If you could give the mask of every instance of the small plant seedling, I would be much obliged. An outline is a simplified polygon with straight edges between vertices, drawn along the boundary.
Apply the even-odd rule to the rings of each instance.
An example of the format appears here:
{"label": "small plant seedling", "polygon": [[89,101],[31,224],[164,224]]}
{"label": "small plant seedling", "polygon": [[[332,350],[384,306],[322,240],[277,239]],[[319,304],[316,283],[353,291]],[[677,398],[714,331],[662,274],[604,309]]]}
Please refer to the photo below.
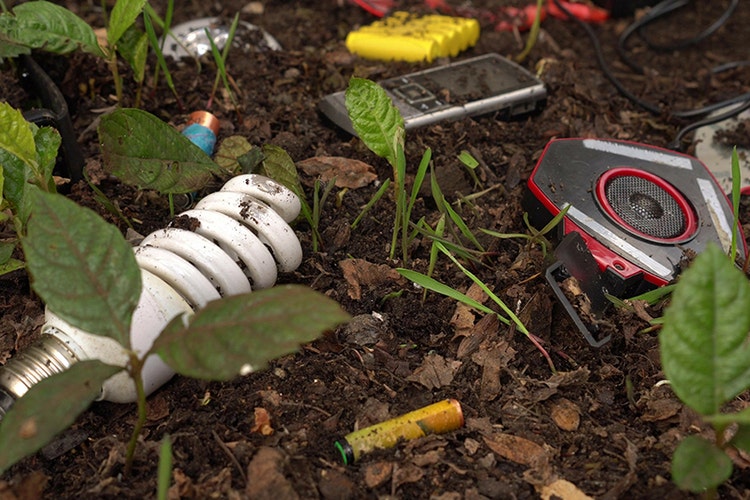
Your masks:
{"label": "small plant seedling", "polygon": [[[101,47],[92,27],[68,9],[44,0],[35,0],[17,5],[10,12],[5,8],[0,16],[0,32],[3,42],[0,46],[0,59],[17,57],[22,54],[30,54],[32,50],[41,50],[60,55],[81,50],[106,60],[113,78],[118,106],[123,103],[123,85],[117,64],[119,54],[130,66],[137,84],[136,107],[140,106],[140,97],[145,74],[149,45],[157,52],[161,68],[168,74],[158,42],[153,31],[152,16],[144,15],[145,33],[136,28],[135,21],[144,11],[148,0],[118,0],[106,19],[106,44]],[[174,86],[170,85],[171,90],[176,94]]]}
{"label": "small plant seedling", "polygon": [[[73,422],[99,394],[102,383],[113,374],[125,370],[133,379],[138,397],[138,418],[128,448],[126,469],[130,466],[139,434],[146,420],[146,407],[142,373],[145,361],[151,355],[159,355],[177,374],[211,380],[225,380],[263,368],[270,360],[292,351],[348,318],[336,303],[309,288],[297,285],[285,285],[214,301],[188,318],[178,317],[168,324],[147,352],[136,352],[130,344],[131,319],[141,293],[141,277],[132,249],[115,227],[107,223],[91,210],[79,206],[61,195],[43,190],[55,186],[47,181],[58,147],[39,146],[34,142],[41,130],[26,122],[19,113],[0,105],[0,112],[10,115],[12,125],[0,138],[3,172],[5,200],[28,220],[22,239],[24,254],[34,290],[56,314],[76,328],[116,340],[127,354],[128,362],[123,366],[110,366],[96,360],[80,361],[70,369],[42,381],[13,405],[0,423],[0,473],[22,458],[36,451]],[[165,189],[194,185],[173,177],[160,158],[154,159],[144,154],[148,182]],[[128,111],[124,110],[104,125],[109,131],[136,141]],[[172,170],[190,167],[189,160],[180,155]],[[127,145],[108,154],[134,153]],[[136,151],[151,151],[145,144],[137,144]],[[183,137],[168,125],[166,130]],[[147,116],[136,110],[134,116]],[[157,126],[147,118],[145,123]]]}
{"label": "small plant seedling", "polygon": [[[700,414],[705,421],[713,426],[715,438],[713,442],[694,435],[686,437],[675,450],[672,461],[672,479],[681,489],[704,493],[707,498],[715,498],[718,486],[731,477],[733,467],[731,458],[725,453],[731,446],[750,454],[750,409],[732,413],[721,412],[727,403],[750,387],[750,287],[746,274],[735,265],[738,256],[737,231],[733,231],[729,257],[712,244],[694,260],[673,289],[671,301],[664,314],[659,339],[663,370],[675,393],[682,402]],[[732,154],[732,197],[734,209],[733,228],[739,224],[740,177],[738,153],[734,147]],[[727,429],[735,424],[736,428],[733,436],[727,440]]]}
{"label": "small plant seedling", "polygon": [[[36,451],[56,434],[68,427],[98,394],[101,383],[114,373],[124,370],[133,378],[138,396],[138,419],[128,448],[127,463],[131,463],[138,437],[147,417],[142,371],[146,358],[152,354],[159,355],[177,374],[209,380],[225,380],[263,368],[272,359],[295,350],[299,344],[311,341],[324,331],[344,322],[348,317],[335,302],[302,285],[285,285],[221,299],[210,303],[190,317],[176,317],[165,328],[146,353],[138,353],[131,348],[130,322],[141,292],[140,274],[132,249],[116,229],[90,210],[79,206],[61,195],[32,190],[34,213],[22,242],[34,290],[56,314],[78,328],[113,339],[128,353],[128,365],[112,367],[96,360],[78,362],[72,369],[46,379],[33,387],[9,411],[0,424],[0,473],[22,458]],[[24,429],[30,425],[34,427],[33,440]]]}
{"label": "small plant seedling", "polygon": [[394,258],[400,234],[403,263],[408,262],[408,250],[411,241],[409,237],[409,224],[413,207],[431,158],[431,150],[426,150],[418,167],[411,193],[408,199],[406,189],[406,161],[404,152],[405,130],[403,117],[380,85],[368,79],[353,77],[350,82],[345,95],[345,104],[354,128],[360,138],[372,152],[388,161],[393,170],[393,180],[394,198],[396,204],[390,252],[390,259]]}
{"label": "small plant seedling", "polygon": [[[732,446],[750,453],[750,411],[746,410],[738,413],[721,413],[725,404],[750,387],[750,344],[747,339],[750,328],[750,284],[745,276],[717,246],[711,246],[701,253],[683,274],[674,290],[670,303],[665,312],[659,338],[663,370],[676,395],[714,428],[716,439],[712,442],[698,436],[688,436],[678,446],[674,453],[672,464],[672,479],[680,488],[694,492],[709,492],[709,496],[714,495],[717,487],[731,476],[733,463],[725,451]],[[737,427],[733,437],[727,439],[726,431],[734,423]]]}
{"label": "small plant seedling", "polygon": [[535,229],[530,223],[528,217],[528,213],[524,213],[523,219],[528,229],[530,234],[516,233],[501,233],[494,231],[482,229],[483,232],[497,238],[503,239],[514,238],[527,239],[529,248],[535,244],[539,244],[542,249],[543,256],[546,257],[548,247],[550,244],[545,236],[560,223],[567,213],[570,206],[567,206],[556,215],[540,230]]}
{"label": "small plant seedling", "polygon": [[239,21],[239,14],[236,14],[230,26],[227,39],[221,52],[209,33],[208,28],[204,28],[211,47],[211,51],[217,66],[217,73],[207,105],[207,109],[211,109],[212,104],[218,87],[219,81],[221,80],[235,108],[239,109],[229,83],[226,67],[226,60],[234,38]]}
{"label": "small plant seedling", "polygon": [[[0,224],[13,223],[16,233],[23,233],[31,212],[30,191],[34,185],[43,190],[55,192],[55,186],[52,174],[61,140],[59,133],[51,127],[39,127],[26,121],[20,111],[5,103],[0,103],[0,123],[5,124],[0,133]],[[4,274],[23,267],[23,261],[11,257],[17,245],[17,240],[0,242],[0,274]]]}
{"label": "small plant seedling", "polygon": [[[403,116],[380,85],[367,79],[353,77],[350,81],[345,98],[346,107],[354,128],[360,138],[371,151],[389,162],[393,170],[393,181],[386,180],[351,225],[354,229],[364,215],[385,194],[389,183],[393,185],[394,197],[396,206],[389,258],[394,259],[397,245],[400,238],[403,265],[407,265],[410,246],[416,236],[421,233],[429,238],[442,239],[445,228],[445,220],[440,223],[441,227],[437,232],[422,220],[415,224],[411,222],[414,206],[427,174],[427,169],[431,167],[432,151],[429,147],[424,152],[416,171],[410,193],[406,188],[406,160],[404,154],[405,131]],[[455,228],[481,252],[485,252],[481,245],[457,212],[446,202],[433,171],[431,178],[432,193],[440,212],[453,223],[450,227],[451,231]],[[479,163],[466,152],[459,158],[475,177],[473,169]],[[462,251],[462,255],[467,256],[468,252]],[[446,240],[444,244],[453,245]],[[436,252],[430,252],[434,258]],[[459,250],[461,245],[454,245]]]}
{"label": "small plant seedling", "polygon": [[436,243],[436,247],[443,253],[467,276],[496,304],[501,308],[505,316],[452,288],[439,282],[435,279],[412,270],[402,268],[396,269],[401,275],[424,288],[450,297],[487,314],[495,314],[499,320],[507,325],[513,324],[522,333],[527,336],[530,340],[546,359],[552,371],[556,372],[555,365],[547,352],[541,345],[537,337],[531,334],[514,312],[482,281],[465,267],[440,243]]}

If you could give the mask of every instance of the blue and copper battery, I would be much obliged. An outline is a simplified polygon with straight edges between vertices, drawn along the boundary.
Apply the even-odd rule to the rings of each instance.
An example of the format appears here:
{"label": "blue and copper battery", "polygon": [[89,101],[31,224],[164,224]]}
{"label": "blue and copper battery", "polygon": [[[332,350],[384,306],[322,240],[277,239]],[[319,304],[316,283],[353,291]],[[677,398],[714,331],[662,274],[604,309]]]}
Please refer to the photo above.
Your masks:
{"label": "blue and copper battery", "polygon": [[353,432],[335,442],[335,447],[340,453],[344,464],[349,465],[358,460],[362,455],[375,449],[386,449],[394,446],[401,441],[416,439],[431,434],[440,434],[450,432],[463,426],[464,419],[460,403],[454,399],[448,399],[419,409],[395,418]]}
{"label": "blue and copper battery", "polygon": [[208,156],[212,156],[213,154],[220,126],[218,118],[209,112],[205,111],[195,111],[189,117],[186,126],[181,133],[188,138],[196,145],[202,149]]}

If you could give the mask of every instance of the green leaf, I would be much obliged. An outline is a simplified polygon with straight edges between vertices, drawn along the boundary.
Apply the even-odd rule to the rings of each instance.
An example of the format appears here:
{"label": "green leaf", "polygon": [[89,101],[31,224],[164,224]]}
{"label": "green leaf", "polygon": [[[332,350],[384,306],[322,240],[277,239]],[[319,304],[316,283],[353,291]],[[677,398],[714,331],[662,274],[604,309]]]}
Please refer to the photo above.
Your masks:
{"label": "green leaf", "polygon": [[17,259],[11,258],[6,262],[0,265],[0,275],[6,274],[16,270],[24,268],[25,265],[23,261]]}
{"label": "green leaf", "polygon": [[118,53],[127,61],[134,73],[134,80],[137,82],[142,82],[144,78],[149,46],[149,40],[146,34],[133,25],[126,31],[120,39],[117,48]]}
{"label": "green leaf", "polygon": [[33,203],[33,215],[28,222],[28,234],[22,241],[28,268],[31,275],[33,288],[46,303],[51,310],[71,324],[88,332],[113,338],[128,349],[130,345],[130,321],[141,292],[140,273],[132,249],[114,226],[107,223],[93,211],[79,206],[61,195],[43,193],[35,189],[31,192]]}
{"label": "green leaf", "polygon": [[59,149],[62,141],[60,134],[55,128],[49,127],[41,127],[36,132],[34,136],[36,149],[38,169],[34,172],[37,177],[37,184],[40,186],[46,186],[46,190],[54,192],[56,190],[53,177],[53,172],[55,167]]}
{"label": "green leaf", "polygon": [[7,35],[16,42],[35,49],[39,49],[58,54],[66,54],[79,49],[99,56],[103,56],[92,28],[84,21],[68,9],[46,1],[32,1],[17,5],[13,10],[15,17],[15,29]]}
{"label": "green leaf", "polygon": [[33,165],[36,161],[36,148],[34,140],[34,134],[30,125],[25,119],[21,111],[16,109],[4,102],[0,102],[0,121],[3,125],[0,129],[0,148],[19,158],[22,162],[28,165]]}
{"label": "green leaf", "polygon": [[462,150],[459,155],[459,159],[464,165],[473,170],[480,164],[467,150]]}
{"label": "green leaf", "polygon": [[704,415],[703,418],[706,422],[710,423],[716,427],[724,426],[725,427],[735,423],[750,425],[750,406],[738,412],[732,413],[721,413],[710,415]]}
{"label": "green leaf", "polygon": [[[32,49],[16,41],[9,39],[7,34],[16,30],[15,20],[9,16],[0,15],[0,63],[4,59],[11,59],[26,54],[31,54]],[[7,22],[12,19],[12,23]]]}
{"label": "green leaf", "polygon": [[201,189],[211,180],[213,175],[222,174],[221,168],[215,163],[197,146],[171,126],[151,114],[141,110],[125,108],[117,110],[102,117],[99,129],[99,136],[104,158],[105,169],[126,183],[141,188],[153,189],[163,193],[177,194],[191,192]]}
{"label": "green leaf", "polygon": [[672,463],[672,479],[679,488],[697,493],[713,488],[721,484],[731,476],[732,470],[732,461],[723,451],[704,439],[697,436],[687,436],[678,446],[674,453]]}
{"label": "green leaf", "polygon": [[109,24],[107,31],[107,41],[110,47],[115,47],[125,33],[134,23],[143,10],[146,0],[117,0],[110,15]]}
{"label": "green leaf", "polygon": [[300,181],[295,163],[286,151],[278,146],[266,144],[262,146],[262,151],[265,157],[262,163],[261,169],[257,172],[273,179],[289,189],[302,200],[306,198]]}
{"label": "green leaf", "polygon": [[[439,282],[433,278],[415,271],[404,268],[397,268],[397,272],[407,279],[428,290],[441,294],[458,301],[479,311],[489,314],[494,314],[498,314],[490,308],[470,297],[444,284]],[[498,315],[499,319],[507,324],[508,320]]]}
{"label": "green leaf", "polygon": [[380,157],[387,159],[392,166],[396,165],[398,157],[397,152],[397,145],[404,143],[405,132],[403,117],[383,88],[376,83],[366,79],[353,77],[350,81],[345,94],[345,104],[354,129],[357,134],[367,147]]}
{"label": "green leaf", "polygon": [[[263,158],[261,150],[253,145],[243,136],[236,135],[225,138],[219,145],[214,155],[214,161],[224,170],[232,175],[254,173],[256,166],[260,164]],[[245,168],[247,159],[250,159],[250,164]]]}
{"label": "green leaf", "polygon": [[95,360],[80,361],[63,372],[45,379],[33,386],[23,397],[16,401],[0,423],[0,474],[23,458],[36,452],[75,422],[76,418],[100,395],[103,382],[123,368],[111,366]]}
{"label": "green leaf", "polygon": [[745,451],[746,453],[750,453],[750,423],[739,424],[737,431],[731,440],[730,444],[741,450]]}
{"label": "green leaf", "polygon": [[0,264],[4,264],[8,262],[11,258],[13,252],[15,248],[15,243],[4,242],[0,241]]}
{"label": "green leaf", "polygon": [[662,363],[665,374],[678,397],[689,406],[703,415],[717,414],[723,404],[750,386],[750,343],[746,340],[750,327],[750,285],[745,277],[716,245],[710,245],[685,272],[675,288],[671,302],[664,314],[664,326],[659,335]]}
{"label": "green leaf", "polygon": [[31,172],[30,168],[25,164],[16,156],[5,150],[0,149],[0,166],[2,166],[4,173],[4,183],[3,192],[5,199],[10,205],[12,211],[20,220],[22,224],[25,224],[31,211],[31,203],[28,196],[28,191],[33,187],[29,180]]}
{"label": "green leaf", "polygon": [[321,294],[301,285],[281,285],[271,288],[226,298],[210,303],[191,318],[188,327],[183,322],[183,318],[175,318],[155,341],[151,351],[156,353],[178,373],[194,378],[210,380],[228,380],[240,374],[263,368],[268,362],[282,355],[296,351],[300,345],[314,340],[327,330],[348,320],[348,316],[337,303]]}

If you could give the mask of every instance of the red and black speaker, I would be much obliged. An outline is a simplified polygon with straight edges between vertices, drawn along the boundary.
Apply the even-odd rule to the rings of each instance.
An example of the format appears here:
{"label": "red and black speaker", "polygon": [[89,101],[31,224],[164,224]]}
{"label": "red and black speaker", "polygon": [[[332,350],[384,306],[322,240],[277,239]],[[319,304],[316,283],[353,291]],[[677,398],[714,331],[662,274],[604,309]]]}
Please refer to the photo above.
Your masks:
{"label": "red and black speaker", "polygon": [[[729,253],[734,233],[741,255],[746,256],[747,249],[741,228],[733,223],[733,210],[725,194],[705,165],[693,157],[657,147],[624,141],[596,139],[560,139],[549,142],[528,181],[529,192],[524,205],[536,227],[540,227],[565,209],[560,229],[562,240],[555,252],[559,261],[547,270],[547,279],[590,344],[598,347],[609,341],[611,336],[597,337],[596,319],[610,303],[605,296],[629,297],[673,281],[689,257],[701,252],[710,244],[716,244]],[[560,288],[561,281],[570,276],[576,278],[589,301],[585,315],[579,314]]]}

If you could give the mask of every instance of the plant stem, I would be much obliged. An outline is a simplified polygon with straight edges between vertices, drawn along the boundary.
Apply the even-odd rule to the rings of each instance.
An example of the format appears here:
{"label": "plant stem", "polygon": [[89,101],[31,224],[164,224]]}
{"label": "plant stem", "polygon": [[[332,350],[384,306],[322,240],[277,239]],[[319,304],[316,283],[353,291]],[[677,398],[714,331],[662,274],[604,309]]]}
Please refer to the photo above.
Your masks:
{"label": "plant stem", "polygon": [[115,87],[115,91],[117,100],[117,105],[122,108],[123,102],[123,96],[122,79],[119,73],[117,57],[114,47],[111,47],[107,50],[109,51],[108,58],[108,63],[112,74]]}
{"label": "plant stem", "polygon": [[516,62],[522,62],[526,58],[533,48],[537,40],[540,29],[541,19],[541,14],[543,7],[543,0],[537,0],[535,18],[530,30],[528,39],[523,51],[515,58]]}
{"label": "plant stem", "polygon": [[135,384],[137,397],[138,417],[129,442],[126,455],[124,474],[128,475],[131,470],[138,438],[145,424],[147,416],[146,403],[146,398],[143,381],[142,370],[145,360],[140,360],[135,352],[131,352],[130,357],[130,363],[129,372]]}

